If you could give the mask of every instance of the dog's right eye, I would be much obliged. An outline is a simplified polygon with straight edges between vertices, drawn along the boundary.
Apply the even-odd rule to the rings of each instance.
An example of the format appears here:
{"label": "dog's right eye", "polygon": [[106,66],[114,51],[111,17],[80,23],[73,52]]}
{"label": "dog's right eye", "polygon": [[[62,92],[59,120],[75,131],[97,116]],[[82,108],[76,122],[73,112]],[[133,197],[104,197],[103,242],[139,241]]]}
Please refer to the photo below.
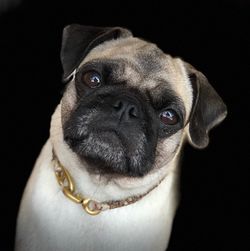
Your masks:
{"label": "dog's right eye", "polygon": [[91,88],[96,88],[100,86],[102,82],[102,80],[101,76],[98,72],[94,71],[89,71],[84,73],[83,72],[82,78],[82,82],[86,85]]}

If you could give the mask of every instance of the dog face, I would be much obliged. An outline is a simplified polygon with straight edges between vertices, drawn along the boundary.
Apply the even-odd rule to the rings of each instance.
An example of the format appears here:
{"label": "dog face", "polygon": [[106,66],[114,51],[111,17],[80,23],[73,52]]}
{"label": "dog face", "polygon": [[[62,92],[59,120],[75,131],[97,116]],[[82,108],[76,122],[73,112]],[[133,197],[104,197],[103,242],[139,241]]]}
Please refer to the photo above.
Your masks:
{"label": "dog face", "polygon": [[76,153],[80,160],[86,162],[89,172],[139,177],[145,175],[150,171],[166,166],[178,153],[186,137],[193,146],[203,149],[208,143],[208,131],[225,118],[226,108],[221,99],[208,82],[205,76],[179,58],[174,58],[162,52],[156,45],[134,37],[129,31],[121,28],[100,28],[72,25],[64,29],[61,57],[64,73],[64,79],[68,84],[61,102],[61,114],[64,139],[72,151]]}

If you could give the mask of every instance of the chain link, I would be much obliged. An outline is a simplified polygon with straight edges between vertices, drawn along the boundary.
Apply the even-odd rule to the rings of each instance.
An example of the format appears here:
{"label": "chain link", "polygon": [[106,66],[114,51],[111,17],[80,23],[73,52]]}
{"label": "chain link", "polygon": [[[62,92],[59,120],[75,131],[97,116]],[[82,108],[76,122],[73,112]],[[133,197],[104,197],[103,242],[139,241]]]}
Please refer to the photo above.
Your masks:
{"label": "chain link", "polygon": [[84,198],[81,194],[75,192],[75,187],[74,182],[72,178],[67,169],[65,169],[55,157],[53,157],[54,167],[56,178],[58,183],[61,187],[64,195],[75,203],[82,204],[83,209],[89,214],[92,215],[96,215],[100,213],[101,211],[100,203],[88,198]]}

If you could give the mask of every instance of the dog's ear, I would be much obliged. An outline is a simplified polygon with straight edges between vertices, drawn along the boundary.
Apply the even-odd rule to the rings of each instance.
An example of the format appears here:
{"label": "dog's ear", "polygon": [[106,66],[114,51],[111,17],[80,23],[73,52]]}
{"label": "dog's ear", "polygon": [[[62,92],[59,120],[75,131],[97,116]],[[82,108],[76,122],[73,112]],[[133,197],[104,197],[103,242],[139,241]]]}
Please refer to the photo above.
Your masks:
{"label": "dog's ear", "polygon": [[81,62],[91,49],[92,49],[105,41],[118,38],[132,36],[132,33],[128,30],[118,27],[110,28],[100,27],[84,26],[76,24],[72,24],[65,27],[63,31],[62,43],[61,54],[61,60],[64,72],[63,79],[66,81],[74,70]]}
{"label": "dog's ear", "polygon": [[204,75],[189,64],[185,62],[186,69],[193,88],[193,104],[191,113],[187,132],[188,138],[190,144],[197,148],[204,148],[208,145],[209,141],[209,136],[208,134],[211,129],[223,121],[227,114],[227,109],[224,103],[221,98],[209,83],[207,79]]}

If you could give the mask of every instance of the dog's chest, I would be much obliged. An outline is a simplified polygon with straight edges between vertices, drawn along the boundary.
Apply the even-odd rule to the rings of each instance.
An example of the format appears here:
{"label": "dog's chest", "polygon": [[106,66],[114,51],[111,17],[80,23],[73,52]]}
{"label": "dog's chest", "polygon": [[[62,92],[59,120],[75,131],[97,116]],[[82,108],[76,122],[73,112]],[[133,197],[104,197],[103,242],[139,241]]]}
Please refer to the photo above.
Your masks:
{"label": "dog's chest", "polygon": [[[82,209],[81,205],[73,203],[64,196],[57,184],[51,167],[45,166],[49,164],[48,156],[43,160],[40,159],[32,175],[26,190],[20,215],[21,225],[26,227],[25,231],[19,231],[26,234],[20,237],[24,240],[27,251],[30,250],[84,250],[88,251],[95,250],[144,250],[165,250],[170,234],[173,217],[176,206],[176,198],[173,177],[169,177],[167,183],[165,180],[152,192],[139,201],[131,205],[103,212],[96,216],[90,216]],[[32,243],[33,247],[27,248],[28,242]]]}
{"label": "dog's chest", "polygon": [[[59,245],[58,250],[81,250],[145,250],[165,250],[168,241],[172,220],[172,214],[164,212],[165,208],[159,205],[157,207],[138,202],[140,205],[126,207],[105,212],[98,216],[89,216],[77,205],[73,204],[70,205],[66,203],[61,203],[62,210],[51,217],[58,217],[58,213],[61,215],[56,224],[50,227],[50,234],[54,238],[51,242],[51,246],[54,246],[55,240]],[[53,219],[44,221],[53,222]],[[55,237],[54,233],[58,233]]]}

